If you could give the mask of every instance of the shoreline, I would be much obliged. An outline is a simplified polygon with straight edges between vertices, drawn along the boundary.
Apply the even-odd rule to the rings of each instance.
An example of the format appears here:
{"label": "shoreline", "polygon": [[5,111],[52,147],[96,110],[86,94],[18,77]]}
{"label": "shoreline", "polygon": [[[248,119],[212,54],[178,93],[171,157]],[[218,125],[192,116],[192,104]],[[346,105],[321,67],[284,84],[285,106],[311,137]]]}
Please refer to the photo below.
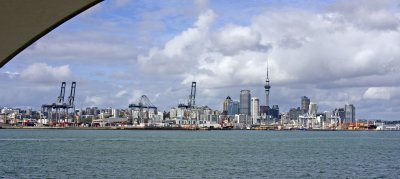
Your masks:
{"label": "shoreline", "polygon": [[398,130],[355,130],[333,129],[294,129],[288,130],[286,129],[282,130],[274,129],[250,129],[218,128],[194,128],[172,127],[113,127],[60,127],[31,127],[23,126],[25,127],[7,126],[0,126],[0,129],[18,129],[33,130],[37,129],[58,130],[163,130],[167,131],[176,130],[202,131],[213,130],[241,130],[262,131],[353,131],[357,132],[364,131],[400,131]]}

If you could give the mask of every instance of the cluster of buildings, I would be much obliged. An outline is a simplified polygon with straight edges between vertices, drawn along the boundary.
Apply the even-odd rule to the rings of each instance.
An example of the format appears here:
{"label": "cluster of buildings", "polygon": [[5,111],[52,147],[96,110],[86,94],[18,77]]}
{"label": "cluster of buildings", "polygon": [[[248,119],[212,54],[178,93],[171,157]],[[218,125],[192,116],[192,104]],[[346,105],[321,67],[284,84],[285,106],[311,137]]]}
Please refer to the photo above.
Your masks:
{"label": "cluster of buildings", "polygon": [[66,125],[73,126],[95,127],[118,126],[176,126],[183,127],[192,126],[212,128],[253,129],[279,129],[283,130],[298,129],[319,129],[323,130],[338,129],[349,130],[368,129],[372,126],[377,130],[400,130],[400,121],[376,121],[356,120],[355,115],[355,107],[351,104],[347,104],[343,107],[328,111],[318,112],[318,104],[311,102],[307,96],[301,97],[301,107],[293,108],[286,112],[279,112],[279,106],[274,104],[272,108],[268,106],[260,105],[258,97],[251,97],[250,90],[242,90],[240,94],[240,100],[234,100],[229,96],[224,100],[222,105],[223,109],[222,111],[212,109],[206,106],[178,107],[173,107],[167,112],[159,112],[155,110],[138,110],[130,108],[124,109],[107,108],[103,109],[95,107],[90,107],[76,110],[74,114],[70,113],[60,117],[62,120],[55,123],[51,116],[40,111],[35,111],[31,109],[7,108],[3,107],[0,111],[0,124],[6,124],[14,126],[51,126],[52,124],[63,127]]}
{"label": "cluster of buildings", "polygon": [[344,128],[347,129],[351,126],[355,124],[357,121],[355,117],[355,106],[352,104],[345,104],[343,108],[337,108],[331,111],[327,111],[319,112],[317,103],[311,102],[309,98],[304,95],[301,99],[301,107],[292,108],[287,112],[281,113],[280,118],[280,123],[286,128],[295,128],[318,129],[340,129]]}
{"label": "cluster of buildings", "polygon": [[202,107],[193,106],[189,108],[187,106],[175,108],[171,108],[168,118],[177,124],[190,125],[200,125],[210,123],[217,123],[224,127],[229,127],[243,129],[255,128],[266,129],[352,129],[366,129],[372,125],[368,121],[363,123],[357,123],[356,118],[356,110],[354,104],[346,104],[342,107],[337,108],[331,111],[319,112],[317,103],[313,102],[306,96],[301,97],[300,107],[292,108],[287,112],[280,112],[278,105],[269,106],[269,96],[271,87],[268,75],[268,68],[267,75],[265,86],[264,84],[266,104],[261,106],[259,97],[251,97],[251,90],[241,90],[239,100],[234,100],[229,96],[224,100],[222,111],[214,111],[206,106]]}
{"label": "cluster of buildings", "polygon": [[[271,87],[267,71],[267,76],[264,87],[265,91],[265,104],[261,106],[259,97],[252,97],[250,90],[241,90],[239,100],[235,100],[228,96],[223,102],[222,107],[222,111],[214,110],[206,106],[198,106],[195,104],[196,82],[192,82],[192,87],[188,104],[180,104],[176,107],[172,107],[168,112],[159,112],[144,94],[135,104],[130,104],[127,109],[120,109],[110,108],[100,109],[96,107],[88,107],[84,109],[80,109],[69,112],[63,108],[57,108],[57,103],[50,105],[45,105],[42,111],[32,111],[32,109],[22,110],[17,108],[13,109],[9,108],[2,108],[0,112],[0,124],[7,124],[15,126],[75,126],[96,127],[119,126],[134,126],[189,127],[212,128],[255,129],[280,129],[284,130],[299,129],[306,129],[329,130],[333,129],[354,130],[372,129],[385,130],[400,130],[400,124],[396,123],[392,124],[387,124],[384,122],[376,122],[356,120],[356,110],[354,104],[346,104],[342,107],[337,108],[330,111],[318,111],[318,107],[317,103],[313,102],[307,96],[302,96],[300,102],[300,107],[292,108],[286,112],[281,112],[278,105],[269,106],[269,96]],[[62,82],[61,93],[62,94],[63,88],[65,92],[65,82]],[[59,97],[63,103],[64,94]],[[72,99],[75,93],[71,93]]]}

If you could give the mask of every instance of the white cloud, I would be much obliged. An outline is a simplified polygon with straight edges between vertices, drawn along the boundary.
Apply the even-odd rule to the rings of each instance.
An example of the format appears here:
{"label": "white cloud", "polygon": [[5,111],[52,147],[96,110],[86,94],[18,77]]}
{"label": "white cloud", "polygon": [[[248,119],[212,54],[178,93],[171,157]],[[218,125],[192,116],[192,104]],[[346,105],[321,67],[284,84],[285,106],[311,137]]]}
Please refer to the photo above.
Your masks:
{"label": "white cloud", "polygon": [[399,2],[396,0],[381,0],[377,1],[373,0],[356,0],[350,1],[342,0],[332,6],[332,11],[338,13],[343,14],[343,20],[365,30],[392,30],[397,31],[399,27],[400,23],[400,18],[394,13],[398,10]]}
{"label": "white cloud", "polygon": [[133,62],[137,54],[137,50],[133,42],[129,42],[125,39],[118,37],[114,37],[102,32],[89,32],[81,31],[77,32],[65,31],[63,33],[53,34],[49,34],[38,41],[22,53],[20,58],[24,58],[24,60],[32,62],[40,61],[41,62],[46,61],[61,62],[71,64],[71,63],[90,64],[115,64],[116,62],[125,63]]}
{"label": "white cloud", "polygon": [[207,10],[208,6],[209,8],[209,4],[208,0],[194,0],[194,2],[199,11],[202,11]]}
{"label": "white cloud", "polygon": [[20,75],[18,72],[13,72],[7,71],[2,73],[6,74],[5,75],[12,79]]}
{"label": "white cloud", "polygon": [[140,98],[142,95],[146,95],[143,90],[134,89],[129,91],[131,92],[129,93],[130,97],[128,101],[130,102],[128,103],[137,103]]}
{"label": "white cloud", "polygon": [[225,54],[234,54],[241,51],[248,50],[268,50],[268,45],[260,45],[261,36],[258,32],[254,31],[251,27],[232,25],[226,25],[217,32],[212,39],[215,39],[215,44],[217,50]]}
{"label": "white cloud", "polygon": [[215,17],[215,13],[211,11],[207,11],[201,15],[195,23],[194,27],[188,29],[175,37],[166,43],[163,49],[154,48],[150,50],[148,54],[145,56],[142,55],[138,56],[138,63],[144,71],[152,72],[165,73],[173,73],[175,74],[184,72],[190,69],[195,68],[196,64],[196,59],[193,59],[206,43],[208,29]]}
{"label": "white cloud", "polygon": [[[139,65],[147,71],[156,72],[163,74],[178,73],[182,74],[184,84],[194,80],[200,81],[211,87],[215,87],[236,84],[261,84],[266,74],[266,59],[270,58],[271,77],[277,84],[300,83],[307,83],[316,84],[328,80],[334,82],[341,79],[375,75],[383,75],[397,71],[393,66],[399,66],[400,62],[393,60],[400,57],[400,47],[395,45],[400,37],[399,33],[388,31],[365,31],[361,30],[341,21],[332,21],[333,16],[329,13],[323,14],[317,14],[295,9],[290,9],[284,12],[278,11],[270,11],[255,17],[249,26],[241,26],[230,24],[223,26],[215,31],[210,29],[214,18],[210,10],[200,15],[198,21],[194,25],[168,41],[162,49],[154,48],[146,55],[139,56]],[[155,64],[155,68],[147,68],[151,64]]]}
{"label": "white cloud", "polygon": [[31,82],[57,82],[66,81],[72,79],[72,73],[70,69],[69,65],[64,65],[56,67],[57,66],[51,66],[45,63],[34,63],[29,66],[24,70],[21,73],[20,77],[24,80]]}
{"label": "white cloud", "polygon": [[86,96],[84,101],[86,106],[99,106],[104,105],[105,99],[99,96]]}
{"label": "white cloud", "polygon": [[398,87],[370,87],[372,88],[368,88],[364,93],[363,98],[366,99],[376,99],[389,100],[396,95],[399,94],[400,90]]}
{"label": "white cloud", "polygon": [[120,98],[129,93],[128,92],[127,90],[122,90],[118,92],[115,96],[115,97]]}

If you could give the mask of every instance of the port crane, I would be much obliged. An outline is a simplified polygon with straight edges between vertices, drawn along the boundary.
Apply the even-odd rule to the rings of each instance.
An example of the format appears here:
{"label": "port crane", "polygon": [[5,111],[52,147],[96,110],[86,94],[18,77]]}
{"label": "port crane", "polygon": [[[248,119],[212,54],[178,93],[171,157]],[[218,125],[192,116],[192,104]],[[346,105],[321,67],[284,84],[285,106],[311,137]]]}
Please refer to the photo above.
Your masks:
{"label": "port crane", "polygon": [[178,107],[181,108],[192,108],[196,105],[195,101],[196,91],[196,82],[192,82],[191,87],[191,92],[189,96],[189,99],[187,104],[179,104]]}
{"label": "port crane", "polygon": [[152,110],[153,110],[156,115],[157,111],[157,107],[153,104],[152,103],[146,95],[142,95],[136,102],[137,103],[129,104],[129,108],[131,109],[138,114],[137,117],[136,121],[138,124],[143,123],[148,123],[150,117],[149,115],[149,111]]}
{"label": "port crane", "polygon": [[42,106],[42,110],[43,114],[45,112],[49,113],[51,117],[49,118],[53,119],[53,109],[55,109],[55,119],[58,123],[60,121],[61,115],[61,110],[63,113],[68,115],[68,109],[73,109],[73,113],[75,113],[75,107],[74,102],[75,98],[76,82],[72,82],[71,86],[70,95],[68,98],[68,103],[64,102],[65,96],[66,82],[62,82],[61,85],[60,93],[55,103],[49,104],[43,104]]}

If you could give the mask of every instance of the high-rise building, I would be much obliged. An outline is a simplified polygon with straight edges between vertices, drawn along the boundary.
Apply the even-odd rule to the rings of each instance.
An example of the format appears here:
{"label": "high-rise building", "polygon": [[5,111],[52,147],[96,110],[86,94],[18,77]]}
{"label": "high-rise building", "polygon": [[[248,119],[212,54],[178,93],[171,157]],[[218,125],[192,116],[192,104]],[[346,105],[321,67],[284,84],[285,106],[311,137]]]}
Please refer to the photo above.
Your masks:
{"label": "high-rise building", "polygon": [[344,123],[351,123],[355,122],[355,108],[353,104],[346,104],[345,107],[345,116]]}
{"label": "high-rise building", "polygon": [[241,90],[240,93],[240,104],[239,113],[241,114],[250,115],[250,101],[251,97],[250,90]]}
{"label": "high-rise building", "polygon": [[228,113],[226,114],[230,115],[234,115],[239,114],[239,108],[240,104],[239,106],[239,101],[231,101],[233,102],[229,103],[228,108]]}
{"label": "high-rise building", "polygon": [[118,109],[113,108],[112,111],[112,115],[114,118],[118,118],[120,114],[120,110]]}
{"label": "high-rise building", "polygon": [[253,124],[257,124],[258,123],[257,120],[259,117],[259,106],[260,108],[259,102],[259,98],[257,97],[252,97],[251,100],[251,113]]}
{"label": "high-rise building", "polygon": [[301,109],[303,113],[307,113],[309,111],[310,99],[306,96],[302,96],[301,99]]}
{"label": "high-rise building", "polygon": [[338,122],[342,123],[344,122],[345,116],[345,109],[343,108],[336,108],[333,112],[333,116],[338,117],[339,117],[340,121]]}
{"label": "high-rise building", "polygon": [[297,108],[291,108],[288,113],[289,117],[289,120],[298,120],[300,115],[303,114],[300,108],[299,107]]}
{"label": "high-rise building", "polygon": [[223,107],[223,113],[227,113],[228,111],[229,104],[233,101],[232,100],[230,96],[229,96],[224,100]]}
{"label": "high-rise building", "polygon": [[26,115],[28,115],[28,116],[32,115],[32,108],[28,108],[26,111]]}
{"label": "high-rise building", "polygon": [[271,109],[269,110],[269,114],[272,118],[273,119],[279,119],[279,106],[277,105],[273,105]]}
{"label": "high-rise building", "polygon": [[311,117],[316,117],[317,111],[318,110],[317,105],[316,103],[311,102],[309,105],[308,115]]}
{"label": "high-rise building", "polygon": [[264,105],[260,105],[260,114],[261,116],[265,116],[268,115],[269,109],[270,108]]}

